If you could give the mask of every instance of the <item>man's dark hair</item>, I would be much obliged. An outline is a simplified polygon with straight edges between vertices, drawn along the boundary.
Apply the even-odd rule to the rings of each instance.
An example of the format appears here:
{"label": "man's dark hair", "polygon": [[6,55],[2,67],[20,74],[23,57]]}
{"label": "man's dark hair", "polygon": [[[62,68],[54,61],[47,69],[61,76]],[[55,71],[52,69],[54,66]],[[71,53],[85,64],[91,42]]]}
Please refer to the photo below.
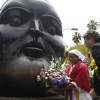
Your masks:
{"label": "man's dark hair", "polygon": [[100,41],[100,35],[97,31],[93,30],[88,30],[83,36],[83,38],[87,38],[89,40],[91,36],[94,38],[95,43],[99,43]]}

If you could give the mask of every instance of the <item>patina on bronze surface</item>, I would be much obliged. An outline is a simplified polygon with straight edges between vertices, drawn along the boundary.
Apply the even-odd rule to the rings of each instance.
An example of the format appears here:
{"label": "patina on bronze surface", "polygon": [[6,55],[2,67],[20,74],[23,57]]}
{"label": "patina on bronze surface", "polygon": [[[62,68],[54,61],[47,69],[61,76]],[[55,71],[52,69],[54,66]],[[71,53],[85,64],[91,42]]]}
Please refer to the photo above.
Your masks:
{"label": "patina on bronze surface", "polygon": [[64,47],[62,39],[62,31],[61,22],[57,14],[54,9],[49,3],[49,2],[42,0],[9,0],[2,6],[0,14],[0,96],[33,96],[37,97],[44,96],[49,96],[45,94],[45,90],[40,88],[39,84],[37,83],[36,79],[37,73],[38,75],[43,64],[48,67],[50,64],[51,57],[63,57]]}

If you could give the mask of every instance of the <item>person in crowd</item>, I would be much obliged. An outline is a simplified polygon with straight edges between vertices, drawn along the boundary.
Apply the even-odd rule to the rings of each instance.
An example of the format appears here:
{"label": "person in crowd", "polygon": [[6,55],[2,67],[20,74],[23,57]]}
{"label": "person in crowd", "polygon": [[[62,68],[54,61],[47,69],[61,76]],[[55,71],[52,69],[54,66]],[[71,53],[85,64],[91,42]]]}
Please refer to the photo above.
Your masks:
{"label": "person in crowd", "polygon": [[85,63],[87,65],[89,78],[90,88],[91,89],[93,85],[93,71],[89,65],[89,63],[90,62],[86,61],[86,59],[82,62]]}
{"label": "person in crowd", "polygon": [[68,51],[66,51],[64,56],[64,60],[62,61],[65,61],[68,57]]}
{"label": "person in crowd", "polygon": [[98,74],[97,76],[94,71],[93,81],[94,79],[93,88],[90,92],[90,96],[91,94],[92,98],[98,98],[96,97],[100,95],[100,34],[96,31],[92,30],[88,30],[83,36],[86,47],[90,49],[92,53],[93,59],[95,60],[98,70]]}
{"label": "person in crowd", "polygon": [[93,86],[93,76],[94,70],[90,67],[92,66],[88,66],[89,75],[90,87],[92,90]]}
{"label": "person in crowd", "polygon": [[92,100],[92,99],[89,93],[90,89],[89,83],[88,70],[86,64],[85,64],[81,61],[85,59],[85,57],[81,52],[76,49],[72,49],[74,50],[69,51],[69,59],[71,64],[68,66],[66,71],[67,75],[67,76],[71,78],[71,81],[70,81],[68,86],[64,88],[62,88],[57,92],[60,93],[61,93],[65,91],[68,91],[68,100]]}
{"label": "person in crowd", "polygon": [[91,60],[94,58],[92,58],[90,53],[88,53],[88,55],[85,60],[86,61],[88,62],[88,66],[91,62]]}

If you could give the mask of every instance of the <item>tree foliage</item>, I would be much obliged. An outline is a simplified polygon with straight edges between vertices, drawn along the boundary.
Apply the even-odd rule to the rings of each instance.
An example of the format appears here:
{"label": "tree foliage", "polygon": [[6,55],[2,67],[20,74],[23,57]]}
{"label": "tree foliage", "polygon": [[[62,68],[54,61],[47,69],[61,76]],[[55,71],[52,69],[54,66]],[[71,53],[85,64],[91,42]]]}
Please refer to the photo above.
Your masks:
{"label": "tree foliage", "polygon": [[[88,53],[91,52],[89,50],[84,44],[80,43],[77,45],[75,45],[65,49],[65,53],[67,50],[68,52],[74,49],[78,49],[86,58],[88,57]],[[66,64],[70,64],[68,56],[65,61]]]}
{"label": "tree foliage", "polygon": [[87,28],[90,30],[97,30],[99,25],[98,22],[97,22],[94,20],[89,20],[91,21],[87,24]]}
{"label": "tree foliage", "polygon": [[85,45],[80,43],[80,44],[72,46],[67,50],[69,51],[74,49],[78,49],[83,55],[87,57],[89,52],[89,50]]}
{"label": "tree foliage", "polygon": [[76,44],[80,42],[81,38],[81,37],[80,33],[76,31],[73,36],[72,39]]}

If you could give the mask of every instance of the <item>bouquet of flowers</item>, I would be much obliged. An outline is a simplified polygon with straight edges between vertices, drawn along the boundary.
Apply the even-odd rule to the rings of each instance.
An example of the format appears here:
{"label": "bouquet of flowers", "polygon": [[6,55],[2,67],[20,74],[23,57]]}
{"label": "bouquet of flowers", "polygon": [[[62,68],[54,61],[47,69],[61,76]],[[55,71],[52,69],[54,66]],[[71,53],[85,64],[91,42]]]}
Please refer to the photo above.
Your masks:
{"label": "bouquet of flowers", "polygon": [[56,91],[59,90],[59,89],[67,86],[69,82],[69,79],[71,78],[67,77],[66,72],[66,67],[64,66],[62,66],[61,62],[61,58],[57,58],[59,59],[55,59],[55,64],[54,61],[51,61],[51,65],[47,67],[49,68],[48,69],[43,65],[39,75],[37,75],[37,81],[39,81],[42,87],[46,88],[48,91],[49,92],[56,94],[55,90]]}

